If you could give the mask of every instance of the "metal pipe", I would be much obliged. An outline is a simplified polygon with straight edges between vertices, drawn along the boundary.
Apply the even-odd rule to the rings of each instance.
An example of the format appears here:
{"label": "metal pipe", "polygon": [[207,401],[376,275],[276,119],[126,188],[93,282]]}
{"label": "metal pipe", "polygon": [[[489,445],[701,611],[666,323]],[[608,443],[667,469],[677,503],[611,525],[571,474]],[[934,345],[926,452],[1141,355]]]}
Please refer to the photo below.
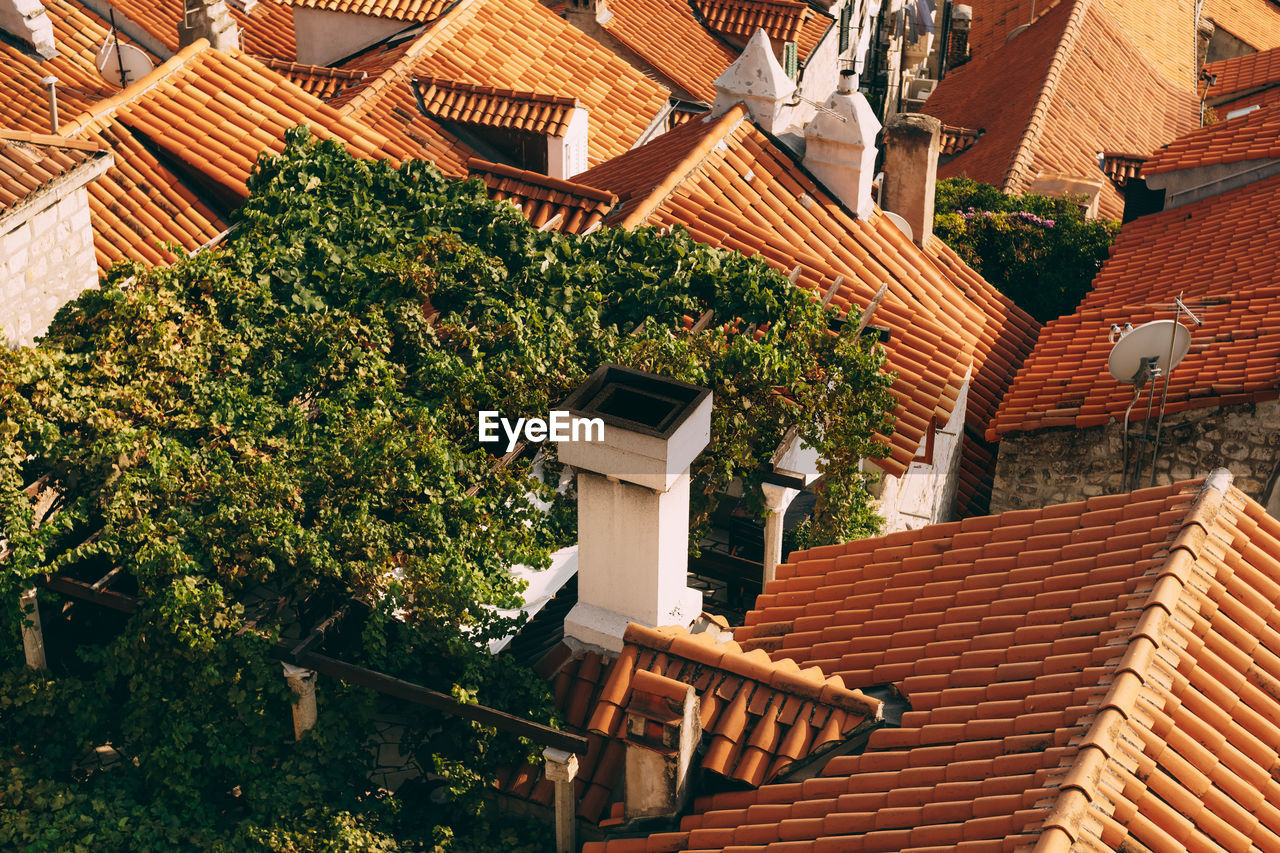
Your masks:
{"label": "metal pipe", "polygon": [[48,89],[49,97],[48,95],[49,104],[51,133],[58,134],[59,130],[59,119],[56,86],[58,82],[58,77],[50,75],[43,78],[42,82]]}

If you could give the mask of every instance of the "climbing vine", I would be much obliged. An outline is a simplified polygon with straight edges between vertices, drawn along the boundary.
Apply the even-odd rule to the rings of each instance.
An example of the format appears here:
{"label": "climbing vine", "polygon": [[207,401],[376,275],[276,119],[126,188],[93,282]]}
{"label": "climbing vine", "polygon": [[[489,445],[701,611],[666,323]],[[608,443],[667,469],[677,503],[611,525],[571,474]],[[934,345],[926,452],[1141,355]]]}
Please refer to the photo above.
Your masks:
{"label": "climbing vine", "polygon": [[[832,332],[829,313],[761,262],[699,245],[683,232],[602,230],[587,237],[537,232],[512,206],[487,200],[481,183],[446,180],[428,163],[357,162],[339,146],[295,128],[282,155],[260,160],[228,243],[165,269],[120,264],[104,284],[63,309],[39,348],[0,351],[0,532],[11,552],[0,568],[0,740],[0,848],[40,850],[375,850],[521,847],[530,837],[481,817],[480,792],[496,767],[524,756],[527,748],[474,724],[400,706],[425,775],[408,794],[390,797],[368,782],[371,723],[388,705],[366,691],[322,679],[319,724],[300,743],[292,743],[288,691],[269,649],[336,601],[358,600],[339,637],[350,660],[545,722],[555,721],[545,683],[485,646],[514,627],[499,611],[519,603],[509,564],[545,565],[551,550],[574,540],[573,496],[551,488],[558,465],[548,456],[544,484],[527,458],[500,469],[477,439],[477,413],[492,408],[512,417],[542,416],[602,362],[618,362],[713,388],[712,445],[694,466],[693,546],[726,488],[737,480],[757,503],[760,469],[791,425],[823,452],[828,488],[814,527],[817,542],[867,533],[876,524],[858,461],[880,455],[892,402],[876,344]],[[142,603],[128,616],[43,596],[51,670],[23,667],[17,594],[45,571],[93,579],[114,566],[125,569],[119,585]],[[41,525],[22,487],[41,477],[58,498]],[[687,327],[708,308],[716,320],[697,335]]]}

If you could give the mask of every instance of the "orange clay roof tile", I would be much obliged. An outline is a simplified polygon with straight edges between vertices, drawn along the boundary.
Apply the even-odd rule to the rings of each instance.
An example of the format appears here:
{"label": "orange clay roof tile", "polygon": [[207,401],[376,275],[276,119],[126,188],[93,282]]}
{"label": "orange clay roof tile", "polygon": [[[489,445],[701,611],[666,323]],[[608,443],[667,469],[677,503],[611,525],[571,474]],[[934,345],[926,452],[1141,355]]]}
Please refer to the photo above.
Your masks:
{"label": "orange clay roof tile", "polygon": [[890,327],[887,368],[900,374],[891,389],[899,401],[895,431],[887,440],[892,454],[879,462],[888,473],[901,474],[916,454],[931,421],[947,422],[970,367],[973,371],[967,414],[971,428],[981,433],[1035,337],[1037,325],[973,271],[939,240],[932,240],[922,252],[877,212],[867,221],[858,220],[818,187],[790,156],[754,127],[740,106],[717,118],[692,121],[625,155],[574,178],[576,182],[612,191],[620,200],[605,222],[629,227],[640,224],[686,227],[700,242],[758,255],[785,274],[799,265],[798,285],[823,294],[840,278],[832,303],[842,310],[860,312],[883,281],[890,283],[890,293],[875,314],[875,322]]}
{"label": "orange clay roof tile", "polygon": [[425,76],[415,79],[426,112],[434,119],[520,131],[550,136],[564,136],[573,110],[580,105],[575,98],[519,91]]}
{"label": "orange clay roof tile", "polygon": [[[1280,212],[1280,177],[1272,177],[1195,203],[1133,220],[1121,232],[1091,289],[1075,313],[1046,324],[1031,355],[1022,366],[992,422],[988,437],[1042,427],[1047,411],[1059,412],[1065,424],[1084,428],[1120,418],[1132,397],[1132,389],[1112,379],[1106,367],[1111,322],[1139,324],[1171,315],[1156,306],[1181,293],[1205,323],[1192,329],[1191,352],[1170,375],[1167,412],[1274,398],[1280,393],[1280,288],[1272,282],[1280,265],[1272,240],[1273,223]],[[1200,274],[1206,257],[1215,257],[1212,278]],[[1134,409],[1139,420],[1145,412],[1145,396]],[[1246,364],[1249,370],[1231,370]]]}
{"label": "orange clay roof tile", "polygon": [[360,84],[367,76],[366,72],[312,65],[258,56],[263,65],[280,73],[309,93],[324,101],[329,101],[346,89]]}
{"label": "orange clay roof tile", "polygon": [[245,53],[223,53],[209,48],[207,41],[199,40],[117,95],[102,101],[61,129],[68,135],[94,133],[119,123],[145,134],[151,142],[235,199],[246,196],[245,182],[260,153],[283,149],[283,131],[296,124],[307,124],[318,137],[339,139],[358,157],[403,156],[408,153],[388,145],[387,140],[357,121],[344,116]]}
{"label": "orange clay roof tile", "polygon": [[797,41],[803,23],[814,12],[807,4],[796,0],[692,0],[693,6],[711,30],[742,39],[748,39],[759,29],[764,29],[772,41]]}
{"label": "orange clay roof tile", "polygon": [[[594,40],[533,0],[461,0],[416,39],[390,48],[374,48],[343,66],[368,70],[371,76],[362,87],[340,99],[343,113],[365,120],[388,136],[393,136],[391,124],[406,128],[415,123],[416,107],[388,110],[382,102],[391,97],[407,106],[414,104],[408,81],[413,77],[433,76],[459,82],[530,92],[553,92],[559,96],[575,98],[589,113],[588,162],[601,162],[629,150],[668,106],[668,93]],[[465,173],[466,156],[461,158],[459,171]]]}
{"label": "orange clay roof tile", "polygon": [[[1214,85],[1201,90],[1209,104],[1215,105],[1231,102],[1225,107],[1216,107],[1220,118],[1228,111],[1257,102],[1257,97],[1280,84],[1280,46],[1279,47],[1205,64],[1204,72],[1217,78]],[[1248,95],[1256,96],[1250,99]]]}
{"label": "orange clay roof tile", "polygon": [[418,23],[427,23],[438,19],[449,7],[451,0],[281,0],[287,5],[297,8],[310,8],[324,11],[348,13]]}
{"label": "orange clay roof tile", "polygon": [[706,28],[695,16],[688,0],[611,0],[608,5],[611,17],[602,24],[607,31],[693,98],[710,104],[715,98],[714,82],[737,57],[738,52]]}
{"label": "orange clay roof tile", "polygon": [[[1274,687],[1280,671],[1280,541],[1280,523],[1230,484],[1230,476],[1221,470],[1207,479],[971,522],[993,533],[1045,519],[1070,519],[1105,543],[1123,537],[1110,510],[1131,512],[1154,557],[1107,567],[1122,583],[1092,584],[1090,569],[1065,572],[1052,548],[1026,563],[1047,584],[1075,591],[1097,616],[1081,617],[1033,606],[1012,614],[1011,629],[991,631],[959,622],[945,600],[916,600],[913,611],[935,636],[954,633],[961,655],[939,658],[917,645],[919,633],[894,632],[866,618],[859,597],[869,606],[904,587],[901,573],[873,571],[882,551],[900,552],[887,537],[791,555],[790,575],[771,582],[738,638],[745,648],[780,640],[775,658],[788,657],[864,688],[877,684],[875,670],[856,662],[850,667],[794,634],[762,639],[754,626],[778,623],[770,600],[793,588],[811,597],[823,593],[798,584],[844,551],[860,592],[827,617],[828,632],[846,624],[883,658],[901,653],[910,674],[896,679],[910,706],[899,727],[875,729],[863,754],[832,757],[815,780],[701,797],[676,832],[651,834],[642,850],[687,851],[784,841],[810,851],[978,850],[1268,850],[1280,847],[1280,784],[1272,777],[1280,750],[1280,700]],[[978,573],[962,553],[963,525],[950,523],[910,532],[896,543],[931,542],[936,572],[959,561],[967,590],[987,590],[993,605],[1002,598],[1013,571]],[[630,842],[588,842],[583,853],[619,853]],[[1018,662],[971,667],[1001,657]]]}
{"label": "orange clay roof tile", "polygon": [[[701,760],[705,769],[756,787],[779,777],[796,762],[821,753],[881,717],[881,703],[814,669],[804,670],[789,661],[775,661],[763,652],[746,653],[733,641],[717,643],[709,634],[691,634],[676,628],[651,629],[634,624],[628,627],[623,650],[617,659],[608,662],[593,652],[568,662],[555,679],[568,685],[555,691],[569,725],[586,730],[592,748],[580,761],[579,777],[590,781],[580,792],[579,815],[592,823],[600,819],[617,783],[625,740],[624,719],[629,712],[657,722],[674,722],[690,688],[699,696],[704,740],[708,747]],[[533,770],[526,774],[508,774],[497,779],[501,790],[528,798],[540,775]],[[820,717],[823,724],[809,724]]]}
{"label": "orange clay roof tile", "polygon": [[1270,0],[1206,0],[1203,9],[1203,15],[1213,21],[1216,27],[1234,36],[1259,51],[1280,47],[1280,9]]}
{"label": "orange clay roof tile", "polygon": [[[296,59],[296,47],[292,15],[289,7],[278,0],[258,0],[251,14],[246,14],[229,3],[231,13],[241,30],[241,48],[250,53],[286,60]],[[111,0],[111,4],[119,14],[128,18],[173,52],[179,50],[178,25],[183,15],[183,0]]]}
{"label": "orange clay roof tile", "polygon": [[56,136],[18,131],[0,131],[0,217],[42,191],[55,181],[89,162],[105,155],[105,149],[96,144]]}
{"label": "orange clay roof tile", "polygon": [[1268,106],[1229,120],[1212,124],[1183,135],[1152,153],[1143,166],[1142,175],[1147,176],[1184,169],[1251,160],[1275,159],[1280,156],[1280,106]]}
{"label": "orange clay roof tile", "polygon": [[[1196,2],[1189,0],[1098,0],[1112,14],[1128,42],[1163,74],[1167,80],[1182,89],[1194,89],[1196,76],[1194,42]],[[973,15],[969,38],[971,53],[975,58],[984,58],[1004,45],[1014,30],[1043,17],[1052,9],[1070,0],[975,0],[971,4]]]}
{"label": "orange clay roof tile", "polygon": [[484,180],[489,198],[509,201],[520,209],[536,228],[553,227],[566,233],[582,234],[595,230],[603,223],[604,217],[617,201],[615,195],[588,186],[553,178],[533,172],[473,158],[468,163],[468,175]]}
{"label": "orange clay roof tile", "polygon": [[[966,176],[1014,192],[1025,192],[1039,175],[1054,174],[1088,178],[1098,176],[1097,152],[1102,150],[1146,152],[1198,126],[1199,110],[1193,82],[1177,87],[1135,51],[1124,30],[1102,0],[1063,0],[1015,39],[947,74],[922,109],[947,124],[984,129],[984,134],[970,147],[939,168],[939,177]],[[1100,210],[1105,216],[1120,217],[1124,203],[1116,188],[1107,182],[1101,190]],[[1128,105],[1121,111],[1114,107],[1119,101]]]}

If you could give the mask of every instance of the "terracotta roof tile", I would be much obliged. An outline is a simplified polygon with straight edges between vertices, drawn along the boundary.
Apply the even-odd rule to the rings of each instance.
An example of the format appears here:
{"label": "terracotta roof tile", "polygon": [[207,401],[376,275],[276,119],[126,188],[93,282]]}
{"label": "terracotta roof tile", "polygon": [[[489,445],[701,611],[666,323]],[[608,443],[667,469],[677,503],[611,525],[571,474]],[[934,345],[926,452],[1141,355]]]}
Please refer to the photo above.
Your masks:
{"label": "terracotta roof tile", "polygon": [[[815,780],[701,797],[676,831],[651,835],[642,849],[676,851],[789,841],[815,851],[968,850],[1267,850],[1280,845],[1280,785],[1272,777],[1280,746],[1280,701],[1273,687],[1280,662],[1272,650],[1280,645],[1280,523],[1232,486],[1225,470],[1208,479],[1034,511],[927,528],[901,536],[794,554],[738,634],[744,648],[761,643],[754,626],[775,623],[772,600],[816,572],[831,576],[826,564],[832,557],[851,583],[802,592],[841,598],[841,609],[828,615],[826,632],[845,625],[881,657],[900,655],[913,673],[896,681],[910,706],[899,727],[875,729],[863,754],[833,757]],[[1063,548],[1045,551],[1016,570],[978,572],[963,542],[965,525],[995,533],[1048,518],[1069,519],[1103,544],[1135,535],[1121,533],[1113,510],[1129,514],[1150,558],[1062,569]],[[1011,584],[1032,582],[1074,593],[1079,605],[1097,615],[1080,616],[1053,602],[1023,607],[1006,625],[960,623],[945,596],[928,602],[914,592],[913,573],[879,572],[880,551],[929,541],[934,572],[958,566],[966,591],[985,591],[993,607]],[[850,685],[873,686],[877,675],[863,664],[849,666],[785,634],[775,655],[818,666]],[[897,592],[911,601],[921,630],[897,633],[863,614]],[[920,632],[953,636],[942,658],[918,644]],[[616,853],[630,842],[594,842],[583,853]]]}
{"label": "terracotta roof tile", "polygon": [[587,186],[557,179],[529,171],[477,159],[468,161],[468,175],[483,179],[490,199],[510,201],[522,211],[535,227],[541,228],[549,224],[562,232],[578,234],[588,233],[598,227],[617,200],[613,194]]}
{"label": "terracotta roof tile", "polygon": [[267,67],[277,71],[303,89],[323,101],[328,101],[350,87],[357,86],[368,76],[366,72],[306,64],[259,56],[258,59]]}
{"label": "terracotta roof tile", "polygon": [[[1227,101],[1237,102],[1244,95],[1272,88],[1280,84],[1280,46],[1258,52],[1205,64],[1204,72],[1216,77],[1216,84],[1206,90],[1202,83],[1202,90],[1210,104],[1218,104]],[[1219,109],[1219,115],[1225,115],[1226,110]]]}
{"label": "terracotta roof tile", "polygon": [[[1196,2],[1191,0],[1098,0],[1111,13],[1127,40],[1171,83],[1182,89],[1194,89],[1196,77],[1194,43]],[[984,58],[1004,45],[1014,30],[1041,18],[1060,4],[1059,0],[975,0],[970,4],[973,11],[969,42],[974,58]]]}
{"label": "terracotta roof tile", "polygon": [[403,100],[410,78],[432,76],[459,82],[530,92],[549,92],[576,99],[589,113],[588,159],[592,162],[607,160],[632,148],[668,104],[668,92],[629,66],[604,47],[533,0],[461,0],[417,38],[389,49],[376,47],[343,66],[371,71],[369,80],[354,94],[341,99],[344,113],[364,119],[390,137],[389,121],[407,126],[413,122],[379,103],[388,97]]}
{"label": "terracotta roof tile", "polygon": [[515,130],[550,136],[564,136],[572,111],[580,105],[575,98],[505,89],[427,76],[415,79],[425,110],[433,119]]}
{"label": "terracotta roof tile", "polygon": [[341,140],[355,155],[368,157],[405,155],[401,149],[386,150],[387,140],[354,119],[345,117],[252,57],[241,53],[223,53],[209,48],[207,42],[200,39],[123,92],[95,105],[91,110],[63,127],[64,134],[75,135],[100,131],[118,123],[145,135],[151,142],[235,199],[246,196],[245,182],[261,152],[283,150],[283,131],[297,124],[308,124],[317,136]]}
{"label": "terracotta roof tile", "polygon": [[[1014,192],[1025,192],[1039,175],[1050,174],[1089,178],[1098,176],[1097,152],[1101,150],[1147,152],[1199,125],[1199,109],[1193,83],[1181,88],[1169,82],[1151,63],[1135,55],[1134,46],[1102,0],[1063,0],[1023,33],[986,56],[979,57],[948,74],[921,109],[948,124],[984,129],[985,133],[972,146],[939,168],[939,177],[966,176]],[[1106,216],[1120,217],[1124,200],[1109,182],[1102,187],[1099,210]]]}
{"label": "terracotta roof tile", "polygon": [[611,0],[608,5],[611,16],[601,25],[612,35],[692,97],[709,104],[715,99],[714,82],[737,57],[738,52],[706,28],[695,15],[688,0]]}
{"label": "terracotta roof tile", "polygon": [[427,23],[438,19],[448,8],[452,0],[282,0],[284,4],[299,8],[310,8],[334,12],[340,12],[419,23]]}
{"label": "terracotta roof tile", "polygon": [[1272,159],[1280,156],[1280,106],[1270,106],[1187,133],[1152,153],[1142,168],[1144,176],[1190,168],[1252,160]]}
{"label": "terracotta roof tile", "polygon": [[1280,46],[1280,11],[1271,0],[1206,0],[1202,13],[1214,22],[1215,26],[1229,33],[1257,50],[1264,50]]}
{"label": "terracotta roof tile", "polygon": [[[627,735],[624,718],[631,713],[661,724],[678,723],[686,694],[692,689],[699,698],[705,750],[700,763],[704,769],[756,787],[777,778],[799,760],[817,756],[880,718],[882,704],[813,669],[802,669],[790,661],[775,661],[763,652],[744,653],[734,641],[717,643],[709,634],[690,634],[677,628],[651,629],[632,624],[626,631],[624,648],[616,660],[606,661],[593,651],[569,662],[555,677],[555,695],[569,725],[587,732],[591,747],[579,763],[579,778],[586,782],[579,794],[578,815],[594,823],[601,818],[619,780]],[[500,789],[525,798],[535,791],[540,772],[530,767],[526,773],[508,774],[498,780]]]}
{"label": "terracotta roof tile", "polygon": [[785,274],[800,266],[798,285],[823,294],[842,278],[831,304],[858,313],[884,281],[890,282],[890,293],[875,315],[876,322],[889,327],[888,368],[900,374],[892,389],[899,402],[894,435],[889,439],[892,455],[880,462],[887,472],[901,474],[914,456],[931,420],[947,421],[971,366],[975,378],[970,391],[968,417],[980,432],[1034,338],[1036,325],[936,239],[922,252],[878,213],[862,222],[836,203],[798,165],[750,122],[741,106],[718,118],[692,121],[623,156],[574,178],[577,182],[610,190],[621,200],[607,218],[608,224],[682,226],[701,242],[758,255]]}
{"label": "terracotta roof tile", "polygon": [[796,0],[692,0],[694,7],[710,29],[745,40],[751,37],[757,29],[764,29],[772,41],[797,41],[802,25],[813,12],[807,4]]}
{"label": "terracotta roof tile", "polygon": [[105,149],[97,145],[50,135],[0,130],[0,218],[26,200],[36,195],[55,181],[94,159],[105,155]]}
{"label": "terracotta roof tile", "polygon": [[[1280,392],[1280,289],[1273,283],[1280,266],[1272,235],[1275,218],[1280,214],[1280,177],[1273,177],[1189,205],[1143,217],[1125,225],[1092,287],[1076,312],[1045,325],[1032,354],[1023,365],[994,418],[989,435],[1040,429],[1052,411],[1068,425],[1088,428],[1122,416],[1132,397],[1132,389],[1114,380],[1107,371],[1110,323],[1142,323],[1172,315],[1155,307],[1181,293],[1188,305],[1194,305],[1205,325],[1192,329],[1191,352],[1169,376],[1168,412],[1277,397]],[[1144,416],[1150,386],[1134,410],[1135,420]],[[1205,257],[1215,258],[1211,276],[1204,274]]]}
{"label": "terracotta roof tile", "polygon": [[[278,0],[259,0],[250,15],[228,3],[232,15],[241,30],[241,48],[251,53],[280,59],[291,60],[296,58],[296,47],[292,15],[288,6]],[[173,52],[179,50],[178,25],[183,15],[183,0],[110,0],[118,13],[127,17]]]}
{"label": "terracotta roof tile", "polygon": [[1139,176],[1146,161],[1146,155],[1129,154],[1118,152],[1103,152],[1102,170],[1113,183],[1120,187],[1125,186],[1129,180]]}

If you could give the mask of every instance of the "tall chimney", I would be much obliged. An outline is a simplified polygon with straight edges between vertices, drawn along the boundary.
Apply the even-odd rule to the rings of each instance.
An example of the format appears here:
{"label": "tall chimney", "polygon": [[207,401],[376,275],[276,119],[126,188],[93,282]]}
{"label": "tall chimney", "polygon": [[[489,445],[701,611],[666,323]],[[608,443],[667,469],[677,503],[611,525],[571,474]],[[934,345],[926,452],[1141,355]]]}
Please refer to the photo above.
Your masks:
{"label": "tall chimney", "polygon": [[973,12],[972,7],[967,5],[957,5],[952,8],[951,21],[951,26],[946,47],[946,58],[947,70],[957,67],[967,62],[970,57],[969,41]]}
{"label": "tall chimney", "polygon": [[200,38],[207,39],[213,48],[219,50],[236,50],[240,48],[239,29],[230,13],[226,0],[184,0],[184,15],[178,25],[179,45],[184,48]]}
{"label": "tall chimney", "polygon": [[883,164],[884,182],[881,194],[881,207],[904,218],[911,229],[914,242],[921,247],[925,246],[932,232],[936,177],[939,153],[941,123],[937,118],[921,114],[899,114],[891,118],[884,132],[885,159]]}
{"label": "tall chimney", "polygon": [[856,72],[843,69],[838,87],[805,128],[805,153],[803,163],[837,198],[861,217],[869,216],[873,208],[871,193],[876,155],[874,140],[881,127],[872,107],[857,89],[858,80]]}
{"label": "tall chimney", "polygon": [[781,134],[793,121],[794,107],[791,103],[796,92],[796,85],[774,55],[769,38],[763,29],[759,29],[750,39],[740,56],[714,82],[717,94],[711,110],[713,116],[722,115],[738,103],[745,102],[754,121],[768,133]]}
{"label": "tall chimney", "polygon": [[577,469],[578,511],[578,602],[565,620],[565,636],[618,653],[629,621],[649,627],[672,625],[689,626],[701,614],[702,593],[687,586],[690,477],[691,464],[710,440],[711,391],[699,387],[616,365],[603,365],[561,405],[576,418],[600,419],[604,435],[557,444],[560,461]]}

